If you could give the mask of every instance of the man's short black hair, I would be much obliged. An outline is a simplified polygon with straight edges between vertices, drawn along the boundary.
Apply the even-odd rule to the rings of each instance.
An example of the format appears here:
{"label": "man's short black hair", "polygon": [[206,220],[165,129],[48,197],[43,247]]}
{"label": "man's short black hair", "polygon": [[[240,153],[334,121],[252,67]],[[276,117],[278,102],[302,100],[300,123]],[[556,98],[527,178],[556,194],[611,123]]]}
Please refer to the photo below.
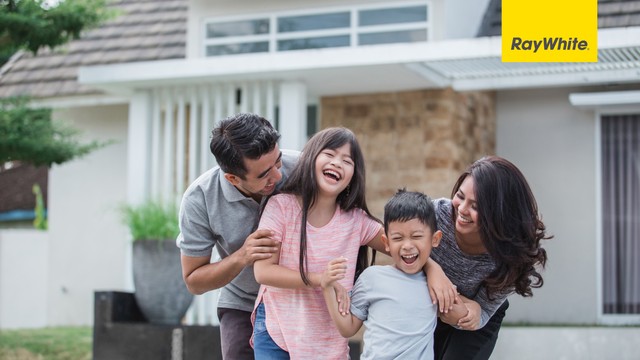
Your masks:
{"label": "man's short black hair", "polygon": [[264,118],[258,115],[250,113],[240,113],[222,120],[213,130],[210,145],[211,152],[215,157],[218,164],[223,171],[240,177],[244,179],[247,172],[244,161],[245,158],[255,160],[272,151],[280,138],[280,134],[275,130],[270,122]]}

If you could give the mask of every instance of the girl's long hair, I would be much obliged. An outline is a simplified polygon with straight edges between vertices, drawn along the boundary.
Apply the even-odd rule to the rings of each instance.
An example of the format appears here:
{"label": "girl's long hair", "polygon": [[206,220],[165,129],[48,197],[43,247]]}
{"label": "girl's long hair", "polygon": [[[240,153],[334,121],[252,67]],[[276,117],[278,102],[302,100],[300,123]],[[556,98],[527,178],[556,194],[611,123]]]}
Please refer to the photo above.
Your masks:
{"label": "girl's long hair", "polygon": [[[302,200],[302,208],[301,227],[299,269],[304,284],[311,285],[307,275],[307,235],[306,226],[308,213],[315,203],[319,190],[315,172],[315,163],[318,156],[324,148],[334,150],[348,143],[351,148],[351,157],[354,163],[354,174],[347,188],[340,193],[336,200],[342,210],[347,211],[357,208],[361,209],[369,216],[379,222],[369,211],[365,197],[365,167],[363,154],[354,133],[349,129],[341,127],[336,127],[323,130],[317,133],[307,142],[297,163],[292,172],[284,184],[280,192],[299,196]],[[358,253],[356,269],[356,277],[369,265],[368,246],[361,246]],[[372,264],[375,259],[375,251],[372,251]]]}
{"label": "girl's long hair", "polygon": [[540,246],[540,241],[554,237],[546,235],[546,228],[539,215],[537,204],[533,194],[524,176],[516,166],[504,158],[493,156],[488,156],[474,162],[459,178],[454,186],[452,193],[453,198],[464,180],[469,176],[473,177],[478,216],[480,237],[489,254],[496,263],[496,268],[483,282],[490,300],[495,294],[514,291],[521,296],[532,296],[532,288],[540,288],[543,284],[543,279],[536,266],[544,268],[547,260],[546,250]]}

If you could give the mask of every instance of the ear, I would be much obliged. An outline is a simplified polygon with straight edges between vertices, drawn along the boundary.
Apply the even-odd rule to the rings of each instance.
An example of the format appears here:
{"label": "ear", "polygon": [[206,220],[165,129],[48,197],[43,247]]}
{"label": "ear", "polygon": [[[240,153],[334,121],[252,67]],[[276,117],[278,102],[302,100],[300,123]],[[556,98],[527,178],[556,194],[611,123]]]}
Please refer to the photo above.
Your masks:
{"label": "ear", "polygon": [[389,241],[386,235],[386,234],[383,233],[381,236],[381,239],[385,247],[385,250],[388,252],[390,252]]}
{"label": "ear", "polygon": [[437,247],[440,243],[442,236],[442,231],[438,230],[432,235],[432,247]]}
{"label": "ear", "polygon": [[240,185],[239,184],[240,182],[240,178],[237,176],[232,174],[226,173],[224,173],[224,178],[230,183],[234,186]]}

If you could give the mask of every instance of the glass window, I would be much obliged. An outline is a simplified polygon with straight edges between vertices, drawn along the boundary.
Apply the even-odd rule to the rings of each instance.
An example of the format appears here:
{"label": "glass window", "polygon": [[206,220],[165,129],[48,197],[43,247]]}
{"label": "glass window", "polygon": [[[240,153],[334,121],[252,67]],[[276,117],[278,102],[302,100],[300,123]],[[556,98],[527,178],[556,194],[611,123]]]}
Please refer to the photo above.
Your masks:
{"label": "glass window", "polygon": [[317,30],[343,28],[347,28],[350,27],[350,12],[340,12],[338,13],[333,13],[314,15],[279,17],[277,20],[278,23],[277,28],[279,33]]}
{"label": "glass window", "polygon": [[269,19],[256,19],[252,20],[248,20],[225,22],[211,23],[207,24],[206,37],[209,38],[218,38],[236,36],[257,35],[269,33]]}
{"label": "glass window", "polygon": [[630,115],[602,116],[601,132],[602,200],[603,278],[603,311],[604,315],[615,314],[640,314],[640,144],[640,114]]}
{"label": "glass window", "polygon": [[234,44],[212,45],[206,46],[206,56],[215,56],[247,53],[268,52],[269,47],[269,43],[265,41],[265,42],[242,43]]}
{"label": "glass window", "polygon": [[[230,20],[220,19],[206,23],[203,45],[205,56],[214,56],[263,52],[271,52],[381,44],[420,42],[428,41],[427,5],[401,5],[393,4],[388,8],[371,8],[366,5],[358,5],[348,8],[310,11],[296,15],[289,13],[267,15],[257,15],[254,19]],[[351,18],[359,18],[352,22]]]}
{"label": "glass window", "polygon": [[309,38],[285,40],[278,41],[278,51],[283,51],[307,49],[312,49],[334,47],[350,46],[350,38],[347,34],[343,36],[333,36]]}
{"label": "glass window", "polygon": [[426,6],[413,6],[411,7],[391,8],[367,10],[363,10],[359,11],[359,25],[364,26],[394,24],[417,22],[427,22],[427,10]]}
{"label": "glass window", "polygon": [[423,28],[422,30],[396,31],[392,32],[370,33],[359,34],[359,45],[385,44],[392,43],[403,43],[410,42],[427,41],[427,36],[426,32]]}

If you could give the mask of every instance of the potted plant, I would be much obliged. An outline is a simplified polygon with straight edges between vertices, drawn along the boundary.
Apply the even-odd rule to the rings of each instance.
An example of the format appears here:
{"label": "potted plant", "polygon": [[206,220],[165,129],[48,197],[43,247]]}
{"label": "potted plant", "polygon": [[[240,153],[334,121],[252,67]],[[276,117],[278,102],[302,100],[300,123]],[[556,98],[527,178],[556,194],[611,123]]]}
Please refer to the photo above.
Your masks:
{"label": "potted plant", "polygon": [[188,291],[183,281],[179,249],[176,245],[176,238],[179,232],[178,221],[178,213],[176,207],[172,204],[163,205],[153,201],[147,201],[138,205],[127,205],[122,207],[123,220],[129,228],[133,241],[133,256],[132,260],[133,276],[135,290],[134,295],[141,310],[149,322],[161,324],[179,324],[193,300],[193,295]]}

